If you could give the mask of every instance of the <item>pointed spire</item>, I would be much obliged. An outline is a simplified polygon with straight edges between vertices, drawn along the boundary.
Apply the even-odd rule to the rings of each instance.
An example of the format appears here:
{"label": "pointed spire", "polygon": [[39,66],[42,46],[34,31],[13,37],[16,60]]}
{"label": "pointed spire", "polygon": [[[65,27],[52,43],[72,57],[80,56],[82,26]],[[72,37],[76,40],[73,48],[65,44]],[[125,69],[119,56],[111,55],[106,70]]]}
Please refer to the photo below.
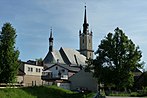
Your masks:
{"label": "pointed spire", "polygon": [[84,24],[87,24],[87,20],[86,11],[86,6],[85,4],[85,9],[84,20]]}
{"label": "pointed spire", "polygon": [[52,32],[52,28],[50,29],[51,31],[50,32],[49,45],[49,52],[52,52],[53,50],[53,39]]}
{"label": "pointed spire", "polygon": [[52,28],[51,26],[50,33],[50,38],[52,38]]}
{"label": "pointed spire", "polygon": [[89,25],[87,21],[86,10],[86,5],[85,8],[84,18],[83,29],[83,33],[86,34],[88,33],[88,27]]}

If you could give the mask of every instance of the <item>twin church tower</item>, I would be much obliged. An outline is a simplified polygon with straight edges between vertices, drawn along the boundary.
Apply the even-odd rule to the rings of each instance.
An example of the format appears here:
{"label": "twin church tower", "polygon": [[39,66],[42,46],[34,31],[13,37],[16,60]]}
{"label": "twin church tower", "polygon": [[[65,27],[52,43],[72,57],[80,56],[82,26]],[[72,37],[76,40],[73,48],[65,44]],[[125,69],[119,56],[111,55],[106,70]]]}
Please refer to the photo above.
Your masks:
{"label": "twin church tower", "polygon": [[[83,30],[84,31],[79,30],[80,45],[80,49],[78,51],[82,54],[87,58],[93,58],[93,54],[92,41],[92,31],[89,31],[89,25],[87,21],[86,9],[86,5],[85,8],[84,17]],[[49,44],[49,52],[52,52],[53,50],[53,42],[52,29],[50,33]]]}

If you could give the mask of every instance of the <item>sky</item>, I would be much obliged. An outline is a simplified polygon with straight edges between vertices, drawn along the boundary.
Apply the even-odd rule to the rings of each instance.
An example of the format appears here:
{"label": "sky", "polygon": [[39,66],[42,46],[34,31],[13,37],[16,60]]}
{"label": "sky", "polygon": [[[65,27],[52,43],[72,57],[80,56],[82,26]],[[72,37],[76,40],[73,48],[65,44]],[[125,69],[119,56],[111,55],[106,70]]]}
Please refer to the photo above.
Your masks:
{"label": "sky", "polygon": [[[79,30],[82,29],[84,13],[84,7],[86,2],[87,10],[87,14],[89,26],[89,30],[93,30],[93,47],[94,51],[96,51],[101,40],[110,32],[114,33],[114,29],[118,27],[123,30],[128,37],[138,46],[139,46],[143,56],[141,60],[147,63],[147,24],[147,0],[0,0],[0,28],[5,23],[9,21],[16,30],[17,34],[16,43],[16,47],[20,52],[20,57],[19,57],[22,61],[33,60],[45,57],[49,49],[49,45],[48,40],[51,27],[53,31],[54,43],[54,49],[58,50],[62,47],[68,48],[79,49]],[[147,69],[147,64],[145,64],[145,68]]]}

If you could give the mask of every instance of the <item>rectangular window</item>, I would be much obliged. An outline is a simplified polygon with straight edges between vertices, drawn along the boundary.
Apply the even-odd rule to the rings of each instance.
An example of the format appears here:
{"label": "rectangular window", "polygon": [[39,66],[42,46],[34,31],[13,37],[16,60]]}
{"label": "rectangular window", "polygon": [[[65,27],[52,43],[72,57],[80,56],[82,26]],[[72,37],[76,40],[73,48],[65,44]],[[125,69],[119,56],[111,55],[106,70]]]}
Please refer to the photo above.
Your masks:
{"label": "rectangular window", "polygon": [[36,72],[38,72],[38,68],[36,68]]}
{"label": "rectangular window", "polygon": [[31,68],[31,72],[33,72],[33,68]]}
{"label": "rectangular window", "polygon": [[36,72],[39,72],[40,74],[40,68],[36,68]]}
{"label": "rectangular window", "polygon": [[30,71],[30,67],[28,67],[28,71]]}

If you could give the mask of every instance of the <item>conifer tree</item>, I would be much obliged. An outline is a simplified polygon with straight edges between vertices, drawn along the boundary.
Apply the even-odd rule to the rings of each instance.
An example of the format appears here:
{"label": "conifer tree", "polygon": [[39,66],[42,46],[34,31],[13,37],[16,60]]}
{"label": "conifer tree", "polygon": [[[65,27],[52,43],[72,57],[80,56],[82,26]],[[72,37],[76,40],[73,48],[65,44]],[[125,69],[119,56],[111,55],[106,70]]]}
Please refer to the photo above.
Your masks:
{"label": "conifer tree", "polygon": [[10,83],[15,82],[16,77],[19,65],[18,59],[19,55],[19,51],[15,49],[16,33],[15,29],[12,27],[10,23],[5,23],[2,28],[2,31],[0,33],[0,83]]}

